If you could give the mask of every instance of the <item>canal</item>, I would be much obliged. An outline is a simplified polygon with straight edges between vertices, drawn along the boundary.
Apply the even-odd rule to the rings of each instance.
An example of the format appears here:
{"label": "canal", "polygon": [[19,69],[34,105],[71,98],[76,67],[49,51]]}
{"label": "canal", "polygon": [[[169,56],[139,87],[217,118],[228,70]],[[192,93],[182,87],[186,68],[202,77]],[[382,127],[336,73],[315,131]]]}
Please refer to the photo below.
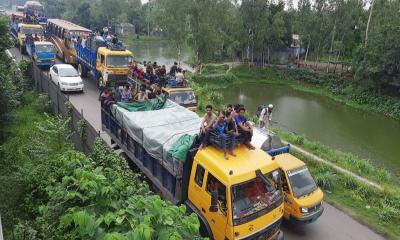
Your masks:
{"label": "canal", "polygon": [[240,103],[245,105],[250,113],[255,113],[259,105],[269,103],[274,104],[273,121],[277,122],[274,126],[279,128],[299,134],[303,134],[312,140],[316,140],[335,149],[339,149],[345,152],[352,152],[362,157],[369,159],[377,165],[386,168],[396,175],[400,177],[400,122],[383,116],[379,114],[359,110],[334,101],[326,97],[318,95],[295,90],[289,87],[265,84],[239,84],[229,86],[223,89],[224,102],[229,103]]}
{"label": "canal", "polygon": [[[222,90],[225,103],[243,103],[251,113],[255,113],[257,106],[267,103],[271,103],[275,105],[273,120],[277,122],[276,127],[299,134],[304,134],[309,139],[318,141],[332,148],[354,153],[364,158],[369,159],[377,165],[385,168],[400,177],[400,122],[378,114],[355,109],[322,96],[275,85],[257,84],[230,85]],[[134,52],[136,59],[140,61],[151,61],[166,65],[168,69],[177,58],[177,51],[166,41],[131,41],[127,47]],[[182,53],[183,65],[184,69],[191,69],[187,63],[193,54],[188,47]]]}

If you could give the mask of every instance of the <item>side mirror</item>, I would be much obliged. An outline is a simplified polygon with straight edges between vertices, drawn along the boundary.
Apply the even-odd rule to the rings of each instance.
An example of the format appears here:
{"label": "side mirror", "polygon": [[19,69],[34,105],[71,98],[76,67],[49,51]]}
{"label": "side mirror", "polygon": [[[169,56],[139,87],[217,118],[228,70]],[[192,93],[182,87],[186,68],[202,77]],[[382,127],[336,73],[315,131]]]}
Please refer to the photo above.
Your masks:
{"label": "side mirror", "polygon": [[272,174],[273,179],[275,183],[278,183],[279,181],[279,171],[275,170]]}
{"label": "side mirror", "polygon": [[211,205],[209,209],[210,212],[217,212],[218,210],[218,191],[215,190],[211,192]]}

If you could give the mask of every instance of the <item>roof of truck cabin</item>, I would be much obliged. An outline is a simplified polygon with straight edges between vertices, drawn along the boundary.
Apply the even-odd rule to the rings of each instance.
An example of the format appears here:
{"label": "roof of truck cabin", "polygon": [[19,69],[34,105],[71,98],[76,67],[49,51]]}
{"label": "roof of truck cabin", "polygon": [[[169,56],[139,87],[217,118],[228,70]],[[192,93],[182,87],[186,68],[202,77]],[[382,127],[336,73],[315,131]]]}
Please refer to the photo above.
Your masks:
{"label": "roof of truck cabin", "polygon": [[275,155],[275,160],[281,168],[285,171],[292,170],[300,167],[305,166],[305,163],[299,159],[292,155],[288,153],[283,153],[285,154],[280,154],[276,156]]}
{"label": "roof of truck cabin", "polygon": [[118,56],[133,56],[132,52],[128,50],[113,50],[109,49],[106,47],[99,47],[97,52],[105,55]]}
{"label": "roof of truck cabin", "polygon": [[262,150],[257,148],[254,150],[249,150],[245,145],[241,145],[234,148],[235,157],[229,155],[228,161],[224,157],[223,150],[213,146],[209,146],[202,150],[197,152],[195,158],[198,163],[205,168],[215,177],[225,184],[232,185],[250,180],[256,178],[256,170],[261,170],[262,173],[266,173],[278,169],[278,164],[272,160],[272,157],[267,154]]}
{"label": "roof of truck cabin", "polygon": [[72,31],[90,32],[92,32],[91,30],[73,23],[62,19],[48,19],[48,22],[52,23],[65,29],[65,30]]}

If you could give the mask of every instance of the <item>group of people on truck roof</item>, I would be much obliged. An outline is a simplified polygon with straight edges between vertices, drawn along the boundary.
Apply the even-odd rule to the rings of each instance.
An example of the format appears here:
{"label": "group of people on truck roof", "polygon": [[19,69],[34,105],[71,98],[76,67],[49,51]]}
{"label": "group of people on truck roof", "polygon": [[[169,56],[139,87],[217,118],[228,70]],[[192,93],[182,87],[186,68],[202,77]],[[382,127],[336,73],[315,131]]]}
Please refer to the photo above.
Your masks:
{"label": "group of people on truck roof", "polygon": [[143,61],[143,67],[135,61],[129,63],[129,70],[131,77],[152,84],[156,83],[162,86],[186,86],[187,84],[186,75],[185,77],[186,71],[179,67],[177,61],[173,64],[168,73],[165,65],[158,65],[157,62],[152,63],[151,61]]}
{"label": "group of people on truck roof", "polygon": [[[244,115],[246,110],[244,106],[239,104],[232,106],[232,104],[228,104],[224,110],[219,110],[216,116],[213,112],[213,109],[211,105],[206,105],[206,112],[201,123],[200,129],[201,143],[199,150],[202,150],[210,144],[217,145],[223,149],[225,159],[229,159],[228,155],[236,156],[234,149],[235,145],[241,143],[245,144],[250,150],[255,148],[251,145],[251,141],[253,134],[253,127]],[[227,146],[229,143],[229,149],[227,152]]]}
{"label": "group of people on truck roof", "polygon": [[107,107],[118,102],[128,103],[135,102],[147,102],[151,105],[153,103],[149,100],[155,98],[163,102],[168,93],[163,92],[158,84],[148,85],[143,84],[137,90],[134,85],[126,84],[125,86],[113,87],[106,87],[101,91],[99,100],[101,101],[102,107]]}

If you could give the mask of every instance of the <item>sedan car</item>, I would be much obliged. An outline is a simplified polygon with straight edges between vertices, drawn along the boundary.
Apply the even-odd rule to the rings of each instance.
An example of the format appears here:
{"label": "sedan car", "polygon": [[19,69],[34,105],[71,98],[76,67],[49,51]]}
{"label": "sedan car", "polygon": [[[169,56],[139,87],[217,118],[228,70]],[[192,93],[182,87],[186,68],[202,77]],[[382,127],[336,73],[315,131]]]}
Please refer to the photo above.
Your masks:
{"label": "sedan car", "polygon": [[84,87],[83,81],[79,74],[73,66],[68,64],[57,64],[52,67],[51,67],[49,72],[50,76],[50,80],[52,81],[59,87],[60,91],[83,91]]}

